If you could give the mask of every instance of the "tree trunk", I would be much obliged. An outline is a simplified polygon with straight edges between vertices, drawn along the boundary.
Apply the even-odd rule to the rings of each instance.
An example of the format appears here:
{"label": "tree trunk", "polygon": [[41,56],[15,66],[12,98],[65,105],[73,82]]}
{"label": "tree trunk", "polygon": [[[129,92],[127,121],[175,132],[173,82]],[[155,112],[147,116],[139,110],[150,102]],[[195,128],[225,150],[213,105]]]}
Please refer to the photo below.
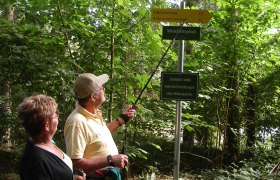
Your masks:
{"label": "tree trunk", "polygon": [[[110,75],[111,79],[114,78],[114,67],[115,55],[114,57],[115,51],[115,37],[114,33],[115,13],[115,4],[116,6],[115,0],[113,0],[112,9],[112,23],[111,27],[112,31],[111,36],[111,65],[110,70],[111,68],[111,73]],[[114,87],[112,86],[110,86],[109,99],[108,117],[109,121],[112,121],[113,117],[112,110],[113,112],[113,103],[114,91]]]}
{"label": "tree trunk", "polygon": [[185,128],[184,127],[183,134],[183,143],[190,147],[192,147],[194,144],[194,138],[195,140],[194,132],[191,132],[189,131]]}
{"label": "tree trunk", "polygon": [[224,153],[224,164],[227,165],[237,161],[239,156],[239,143],[240,115],[239,110],[240,106],[240,102],[238,88],[238,72],[234,72],[232,76],[230,77],[229,78],[229,87],[227,88],[234,90],[234,93],[231,94],[227,101],[228,108],[227,119],[227,123],[225,132]]}
{"label": "tree trunk", "polygon": [[[246,107],[245,107],[247,112],[246,114],[247,120],[246,125],[247,143],[247,148],[251,148],[254,147],[255,141],[256,140],[255,133],[255,118],[256,120],[255,113],[255,97],[256,93],[255,91],[254,84],[253,83],[249,83],[248,86],[247,96]],[[250,150],[249,151],[250,153]]]}
{"label": "tree trunk", "polygon": [[226,51],[225,58],[226,62],[228,62],[227,85],[227,89],[229,89],[227,96],[226,104],[227,110],[226,108],[225,123],[224,142],[223,157],[223,164],[227,165],[237,161],[239,157],[239,146],[240,115],[239,108],[240,110],[239,87],[239,80],[238,59],[237,55],[238,51],[237,44],[238,43],[236,39],[238,34],[238,24],[237,19],[238,13],[235,7],[234,2],[228,7],[227,11],[229,15],[228,24],[229,25],[224,28],[228,31],[229,35],[227,52]]}
{"label": "tree trunk", "polygon": [[[8,73],[5,79],[4,77],[3,88],[1,94],[2,95],[4,96],[4,104],[3,104],[1,112],[3,112],[3,119],[1,120],[5,120],[4,127],[3,136],[1,140],[4,142],[0,144],[4,145],[6,148],[10,148],[12,146],[11,137],[11,129],[10,124],[8,121],[8,119],[11,113],[11,105],[12,107],[11,100],[11,83],[9,77],[10,77]],[[7,19],[12,23],[14,23],[14,8],[13,6],[9,6],[5,11]],[[8,53],[6,58],[10,58],[11,57]]]}

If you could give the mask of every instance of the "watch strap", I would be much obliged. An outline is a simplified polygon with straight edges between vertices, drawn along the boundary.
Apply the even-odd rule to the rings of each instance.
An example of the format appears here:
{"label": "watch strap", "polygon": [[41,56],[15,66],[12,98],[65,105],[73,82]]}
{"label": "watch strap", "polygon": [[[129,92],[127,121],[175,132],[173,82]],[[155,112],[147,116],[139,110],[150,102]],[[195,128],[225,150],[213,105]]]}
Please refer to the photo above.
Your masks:
{"label": "watch strap", "polygon": [[110,155],[108,155],[107,158],[107,160],[109,164],[109,166],[113,166],[114,167],[115,166],[113,160],[112,156]]}

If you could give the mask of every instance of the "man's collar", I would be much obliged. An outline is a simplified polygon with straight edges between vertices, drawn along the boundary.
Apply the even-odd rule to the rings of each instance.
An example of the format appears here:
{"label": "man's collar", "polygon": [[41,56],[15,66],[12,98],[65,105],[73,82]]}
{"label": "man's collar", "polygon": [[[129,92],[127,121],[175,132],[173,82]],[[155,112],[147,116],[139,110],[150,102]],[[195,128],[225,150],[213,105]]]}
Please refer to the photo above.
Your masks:
{"label": "man's collar", "polygon": [[88,111],[88,110],[83,107],[77,102],[76,104],[76,108],[78,112],[85,116],[87,118],[93,118],[91,117],[96,118],[101,118],[102,111],[98,109],[97,108],[97,113],[94,114]]}

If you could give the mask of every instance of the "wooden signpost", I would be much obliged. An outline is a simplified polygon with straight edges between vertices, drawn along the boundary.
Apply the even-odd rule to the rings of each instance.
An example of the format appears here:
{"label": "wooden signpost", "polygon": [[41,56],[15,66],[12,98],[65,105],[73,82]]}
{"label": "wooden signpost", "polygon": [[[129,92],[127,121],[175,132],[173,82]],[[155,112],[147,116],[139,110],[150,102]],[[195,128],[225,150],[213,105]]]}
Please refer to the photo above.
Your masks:
{"label": "wooden signpost", "polygon": [[200,23],[205,24],[209,22],[212,17],[208,10],[201,10],[185,9],[185,3],[183,0],[181,3],[181,9],[161,9],[155,8],[151,10],[151,22],[176,22],[181,23],[181,26],[169,26],[163,27],[163,33],[162,38],[165,39],[180,40],[178,43],[178,73],[162,73],[162,80],[161,99],[176,100],[175,144],[174,153],[174,165],[173,180],[179,180],[180,158],[180,135],[182,128],[181,129],[182,108],[182,104],[181,100],[197,100],[198,94],[198,80],[199,75],[198,73],[190,74],[186,74],[183,69],[184,65],[184,40],[200,40],[200,27],[189,27],[183,26],[183,24],[190,23]]}
{"label": "wooden signpost", "polygon": [[171,40],[175,38],[175,40],[200,40],[200,27],[184,27],[178,26],[163,26],[162,33],[162,39],[167,39]]}
{"label": "wooden signpost", "polygon": [[169,22],[188,23],[208,23],[212,17],[208,10],[202,10],[182,9],[174,9],[168,8],[166,9],[152,9],[151,14],[151,21],[154,22]]}
{"label": "wooden signpost", "polygon": [[197,73],[187,73],[167,72],[162,72],[161,75],[161,94],[160,99],[163,100],[179,100],[183,101],[190,100],[197,100],[198,96],[198,92],[199,74]]}

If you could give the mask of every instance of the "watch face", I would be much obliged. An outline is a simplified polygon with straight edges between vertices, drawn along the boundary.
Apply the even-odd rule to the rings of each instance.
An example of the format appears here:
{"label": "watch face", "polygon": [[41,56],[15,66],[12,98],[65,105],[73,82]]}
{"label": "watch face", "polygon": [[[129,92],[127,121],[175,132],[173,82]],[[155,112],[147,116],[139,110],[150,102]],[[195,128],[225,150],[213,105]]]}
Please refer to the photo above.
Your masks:
{"label": "watch face", "polygon": [[107,160],[110,166],[114,166],[114,163],[111,155],[108,155],[107,158]]}

